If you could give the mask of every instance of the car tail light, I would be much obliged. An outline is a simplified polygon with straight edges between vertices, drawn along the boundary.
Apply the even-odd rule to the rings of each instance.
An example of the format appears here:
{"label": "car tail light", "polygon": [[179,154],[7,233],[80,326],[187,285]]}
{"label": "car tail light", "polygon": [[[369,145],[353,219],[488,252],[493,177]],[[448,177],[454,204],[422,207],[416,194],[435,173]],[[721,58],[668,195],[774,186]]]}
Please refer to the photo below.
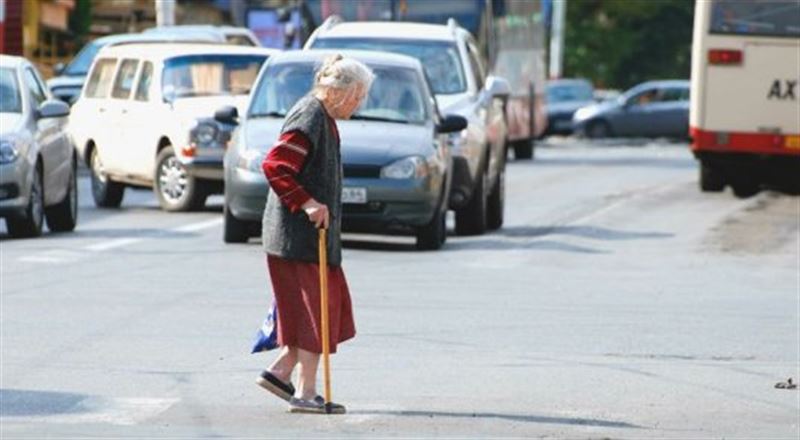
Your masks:
{"label": "car tail light", "polygon": [[710,49],[708,53],[708,62],[713,65],[741,65],[742,63],[743,55],[741,50]]}
{"label": "car tail light", "polygon": [[189,144],[191,145],[182,148],[181,150],[181,154],[185,157],[192,157],[195,155],[196,149],[196,145],[193,143]]}

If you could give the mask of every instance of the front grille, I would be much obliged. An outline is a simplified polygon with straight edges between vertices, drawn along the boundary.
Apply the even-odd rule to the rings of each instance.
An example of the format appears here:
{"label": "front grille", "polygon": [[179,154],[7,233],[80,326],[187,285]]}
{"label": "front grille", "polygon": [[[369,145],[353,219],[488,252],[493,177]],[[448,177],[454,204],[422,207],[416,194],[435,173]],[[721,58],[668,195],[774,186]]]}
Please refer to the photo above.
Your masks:
{"label": "front grille", "polygon": [[373,165],[344,165],[344,178],[380,178],[381,167]]}
{"label": "front grille", "polygon": [[342,205],[343,214],[363,214],[380,213],[383,209],[383,203],[373,201],[365,204],[348,204],[346,203]]}

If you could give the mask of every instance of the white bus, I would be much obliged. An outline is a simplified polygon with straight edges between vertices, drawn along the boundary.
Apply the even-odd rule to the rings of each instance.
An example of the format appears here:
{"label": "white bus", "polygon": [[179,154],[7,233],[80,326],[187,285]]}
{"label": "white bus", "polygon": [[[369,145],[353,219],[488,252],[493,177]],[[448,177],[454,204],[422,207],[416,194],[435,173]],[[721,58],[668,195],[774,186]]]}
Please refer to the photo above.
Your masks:
{"label": "white bus", "polygon": [[694,19],[691,82],[690,130],[693,151],[700,164],[700,189],[709,192],[721,191],[729,184],[737,196],[746,197],[757,193],[763,184],[786,186],[796,192],[800,182],[800,3],[796,0],[697,0]]}

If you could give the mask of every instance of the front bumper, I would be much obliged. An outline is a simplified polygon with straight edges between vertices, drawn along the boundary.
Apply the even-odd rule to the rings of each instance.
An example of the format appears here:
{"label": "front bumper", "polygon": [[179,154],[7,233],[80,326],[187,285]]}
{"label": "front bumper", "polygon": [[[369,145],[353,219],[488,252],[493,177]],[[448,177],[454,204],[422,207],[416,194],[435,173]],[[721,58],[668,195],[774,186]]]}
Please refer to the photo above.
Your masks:
{"label": "front bumper", "polygon": [[407,180],[364,178],[344,178],[344,187],[357,187],[366,188],[367,194],[367,202],[363,204],[343,204],[342,229],[347,232],[394,233],[408,232],[429,223],[440,206],[439,196],[441,189],[441,185],[433,185],[431,179]]}
{"label": "front bumper", "polygon": [[[0,217],[4,217],[18,214],[26,209],[30,194],[29,176],[27,171],[27,167],[21,167],[17,161],[13,163],[0,165]],[[22,161],[22,158],[17,159]]]}
{"label": "front bumper", "polygon": [[[343,204],[342,229],[351,232],[401,232],[428,224],[432,219],[437,209],[441,209],[439,197],[442,183],[434,185],[430,178],[418,180],[403,180],[368,178],[345,178],[342,186],[366,188],[367,194],[367,202],[362,204]],[[267,182],[262,174],[236,167],[229,175],[225,182],[226,203],[232,215],[241,220],[248,221],[261,221],[266,203],[267,191]]]}
{"label": "front bumper", "polygon": [[186,167],[187,173],[196,178],[219,181],[224,180],[224,170],[222,157],[194,157],[192,158],[185,158],[181,159],[182,164]]}

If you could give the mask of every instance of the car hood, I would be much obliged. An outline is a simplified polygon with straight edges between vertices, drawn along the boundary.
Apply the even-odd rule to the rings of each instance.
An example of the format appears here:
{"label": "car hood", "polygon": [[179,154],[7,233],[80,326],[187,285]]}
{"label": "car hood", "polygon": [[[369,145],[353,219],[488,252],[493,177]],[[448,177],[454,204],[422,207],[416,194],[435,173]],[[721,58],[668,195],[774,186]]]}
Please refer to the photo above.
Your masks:
{"label": "car hood", "polygon": [[593,101],[567,101],[565,102],[556,102],[558,103],[550,102],[547,103],[547,114],[554,114],[573,113],[578,109],[589,105],[593,105]]}
{"label": "car hood", "polygon": [[[345,121],[339,120],[337,124],[342,140],[342,163],[353,164],[382,166],[400,158],[415,155],[428,155],[432,144],[432,128],[424,125],[399,124],[370,121]],[[284,122],[283,118],[259,118],[248,120],[244,129],[245,142],[248,148],[264,151],[268,150],[277,139]]]}
{"label": "car hood", "polygon": [[51,79],[47,81],[47,85],[51,90],[55,88],[62,87],[68,87],[81,88],[85,81],[85,76],[58,76]]}
{"label": "car hood", "polygon": [[173,111],[182,116],[189,118],[212,117],[217,110],[224,106],[234,105],[241,116],[245,114],[248,101],[248,95],[240,95],[237,96],[190,97],[176,99],[173,103]]}
{"label": "car hood", "polygon": [[4,137],[4,136],[18,132],[20,128],[24,121],[23,115],[20,113],[8,113],[4,112],[0,114],[0,137]]}

